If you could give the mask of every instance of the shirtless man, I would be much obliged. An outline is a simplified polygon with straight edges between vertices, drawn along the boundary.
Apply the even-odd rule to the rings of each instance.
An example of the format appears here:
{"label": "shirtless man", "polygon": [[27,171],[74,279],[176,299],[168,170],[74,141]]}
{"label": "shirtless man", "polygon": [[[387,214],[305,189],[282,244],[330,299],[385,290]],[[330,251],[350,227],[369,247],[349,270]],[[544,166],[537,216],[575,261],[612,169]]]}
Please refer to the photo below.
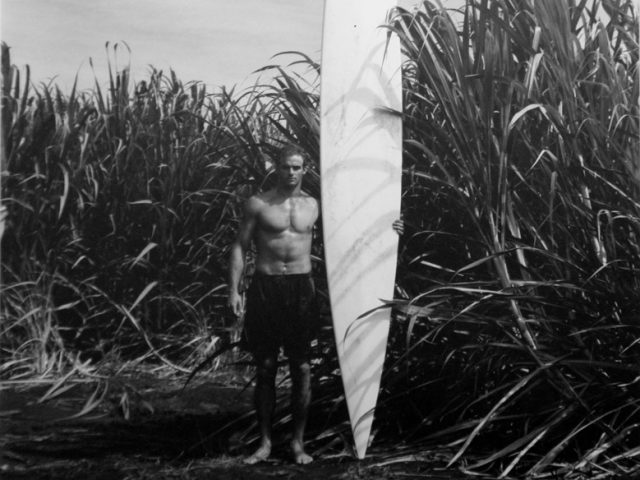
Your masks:
{"label": "shirtless man", "polygon": [[243,338],[256,363],[256,384],[254,398],[261,439],[260,447],[243,462],[253,464],[266,460],[271,455],[272,439],[272,419],[275,403],[275,381],[279,349],[281,344],[288,359],[292,384],[293,435],[290,445],[296,464],[309,464],[313,458],[304,451],[303,437],[311,395],[309,353],[313,315],[316,311],[315,302],[315,290],[311,277],[311,258],[312,230],[320,212],[317,201],[301,190],[302,180],[308,168],[303,151],[295,147],[285,147],[276,163],[277,184],[272,190],[252,196],[247,202],[237,238],[231,248],[229,283],[229,305],[236,316],[240,316],[244,308],[239,286],[245,263],[245,256],[253,241],[257,252],[254,277],[247,295],[247,310]]}

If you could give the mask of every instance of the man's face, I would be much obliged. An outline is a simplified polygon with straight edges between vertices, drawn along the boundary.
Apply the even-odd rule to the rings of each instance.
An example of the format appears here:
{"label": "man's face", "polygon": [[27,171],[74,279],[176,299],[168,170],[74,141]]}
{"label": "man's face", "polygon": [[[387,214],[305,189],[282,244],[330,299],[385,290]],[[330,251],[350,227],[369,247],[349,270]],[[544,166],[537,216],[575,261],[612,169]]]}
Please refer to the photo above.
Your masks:
{"label": "man's face", "polygon": [[307,168],[304,164],[304,159],[298,153],[287,157],[279,161],[276,166],[278,179],[281,185],[289,187],[295,187],[301,183],[303,176],[306,172]]}

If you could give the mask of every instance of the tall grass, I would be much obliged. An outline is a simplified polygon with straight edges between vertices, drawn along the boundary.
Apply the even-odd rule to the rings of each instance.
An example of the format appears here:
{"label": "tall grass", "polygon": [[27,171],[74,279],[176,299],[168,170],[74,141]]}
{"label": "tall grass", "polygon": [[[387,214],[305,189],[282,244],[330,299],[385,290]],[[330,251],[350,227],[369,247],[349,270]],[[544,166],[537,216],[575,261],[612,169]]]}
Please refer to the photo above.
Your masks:
{"label": "tall grass", "polygon": [[[261,147],[270,129],[254,103],[242,103],[234,93],[224,90],[210,94],[202,84],[180,82],[174,72],[151,71],[148,80],[132,85],[128,65],[120,66],[113,59],[109,65],[109,88],[104,92],[98,81],[91,92],[78,92],[75,87],[67,97],[56,86],[32,86],[27,68],[24,80],[15,67],[2,75],[11,94],[3,96],[3,134],[6,159],[2,201],[8,208],[8,228],[2,243],[3,290],[23,300],[3,301],[3,317],[12,320],[2,334],[5,353],[20,351],[22,344],[33,338],[20,327],[55,321],[61,335],[57,347],[77,349],[96,358],[115,350],[128,354],[147,351],[158,336],[165,350],[181,357],[184,341],[170,342],[171,338],[200,338],[206,346],[213,335],[223,336],[232,326],[223,307],[227,247],[234,233],[242,196],[258,187],[266,171]],[[35,285],[42,285],[48,304],[35,312],[27,308]]]}
{"label": "tall grass", "polygon": [[[414,14],[401,11],[392,28],[400,37],[408,60],[405,70],[405,132],[407,179],[404,216],[415,229],[403,252],[406,265],[398,285],[406,298],[398,303],[404,313],[403,348],[396,349],[388,390],[413,392],[399,424],[412,425],[410,437],[448,442],[457,449],[449,464],[462,463],[469,448],[486,452],[482,459],[464,463],[469,471],[495,468],[503,474],[535,475],[560,467],[566,472],[596,475],[607,472],[628,473],[636,469],[639,444],[638,349],[640,290],[640,219],[638,153],[638,63],[637,18],[630,2],[606,2],[610,18],[602,19],[600,2],[483,0],[466,2],[460,27],[438,2],[425,2],[424,9]],[[392,396],[389,408],[401,409]]]}
{"label": "tall grass", "polygon": [[[402,209],[408,232],[402,240],[392,335],[377,422],[378,438],[405,444],[410,451],[437,447],[451,452],[447,462],[467,472],[517,477],[595,478],[636,473],[640,449],[639,414],[640,197],[637,16],[630,1],[469,0],[457,17],[430,0],[414,13],[399,9],[389,29],[399,35],[407,61],[404,68],[405,165]],[[244,91],[207,92],[201,84],[182,84],[173,72],[152,71],[144,85],[131,86],[127,68],[112,62],[109,88],[64,95],[53,86],[34,87],[15,70],[3,103],[3,135],[7,157],[2,193],[9,210],[9,228],[2,245],[2,295],[4,376],[41,372],[77,351],[97,357],[113,350],[125,355],[151,351],[156,358],[182,369],[233,329],[223,307],[227,248],[237,224],[243,198],[270,183],[269,161],[283,142],[303,145],[314,162],[318,157],[318,88],[286,68],[268,67],[276,79]],[[322,384],[313,408],[326,411],[316,443],[327,449],[348,432],[331,336],[322,337],[314,363],[316,379]],[[314,248],[314,271],[323,285],[321,234]],[[317,63],[301,54],[293,63],[319,73]],[[307,184],[311,194],[320,195],[316,164]]]}

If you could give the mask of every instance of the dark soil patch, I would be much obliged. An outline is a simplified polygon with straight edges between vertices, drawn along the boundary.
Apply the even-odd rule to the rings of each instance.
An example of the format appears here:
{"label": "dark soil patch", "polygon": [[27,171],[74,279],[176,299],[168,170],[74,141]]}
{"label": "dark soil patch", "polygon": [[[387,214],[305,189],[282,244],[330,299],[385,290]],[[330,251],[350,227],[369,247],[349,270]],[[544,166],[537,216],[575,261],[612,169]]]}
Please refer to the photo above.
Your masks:
{"label": "dark soil patch", "polygon": [[[356,461],[348,451],[348,440],[335,437],[329,444],[313,443],[312,451],[317,460],[309,466],[296,466],[289,458],[285,439],[276,445],[273,458],[268,462],[250,467],[242,464],[242,459],[253,447],[250,443],[254,439],[251,391],[239,379],[202,376],[182,391],[183,378],[141,371],[102,382],[67,382],[64,387],[69,389],[45,401],[41,401],[53,383],[29,386],[6,382],[0,385],[0,429],[2,453],[0,460],[0,476],[4,479],[112,480],[123,479],[218,479],[222,480],[239,479],[255,480],[272,478],[323,480],[350,479],[448,479],[465,477],[433,467],[443,463],[435,454],[403,455],[399,452],[372,450],[365,461]],[[94,393],[97,405],[84,415],[73,417],[92,403],[88,401]]]}

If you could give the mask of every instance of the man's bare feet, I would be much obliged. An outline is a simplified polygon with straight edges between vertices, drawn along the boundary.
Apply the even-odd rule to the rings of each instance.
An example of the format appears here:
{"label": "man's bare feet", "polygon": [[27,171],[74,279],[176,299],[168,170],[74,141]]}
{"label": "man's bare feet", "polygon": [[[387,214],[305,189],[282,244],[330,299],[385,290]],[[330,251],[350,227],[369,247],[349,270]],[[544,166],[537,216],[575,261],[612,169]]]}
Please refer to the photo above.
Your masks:
{"label": "man's bare feet", "polygon": [[249,465],[253,465],[267,460],[271,453],[271,445],[262,445],[250,456],[244,459],[242,463]]}
{"label": "man's bare feet", "polygon": [[298,441],[293,440],[291,443],[291,447],[293,455],[294,461],[296,464],[303,465],[311,463],[314,459],[304,451],[304,448],[302,443]]}

